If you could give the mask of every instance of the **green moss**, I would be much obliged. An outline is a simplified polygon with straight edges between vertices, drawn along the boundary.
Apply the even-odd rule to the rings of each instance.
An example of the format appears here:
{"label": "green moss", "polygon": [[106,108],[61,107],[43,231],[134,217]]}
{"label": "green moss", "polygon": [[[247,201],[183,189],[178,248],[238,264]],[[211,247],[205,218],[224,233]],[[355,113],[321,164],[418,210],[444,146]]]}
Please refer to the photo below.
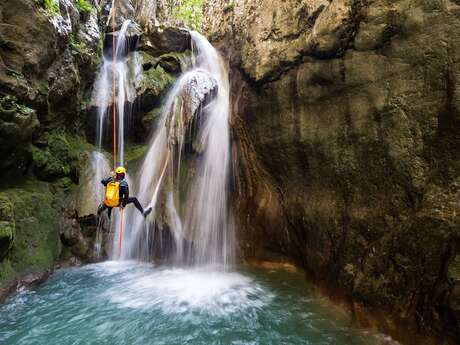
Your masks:
{"label": "green moss", "polygon": [[0,260],[4,258],[12,247],[14,243],[15,233],[15,226],[13,210],[13,206],[11,202],[8,197],[4,194],[0,193]]}
{"label": "green moss", "polygon": [[157,67],[148,70],[144,72],[142,83],[142,87],[143,91],[150,90],[150,92],[158,96],[171,87],[177,79],[165,71],[162,67],[158,65]]}
{"label": "green moss", "polygon": [[42,6],[53,15],[60,15],[60,9],[58,0],[43,0],[42,2]]}
{"label": "green moss", "polygon": [[70,151],[72,156],[78,155],[84,152],[85,151],[89,151],[94,150],[95,146],[89,143],[88,143],[84,137],[76,135],[74,136],[67,135],[66,138],[69,148]]}
{"label": "green moss", "polygon": [[448,271],[448,273],[449,277],[455,280],[460,280],[460,254],[456,256],[449,266]]}
{"label": "green moss", "polygon": [[69,175],[71,170],[69,165],[67,159],[62,159],[58,156],[54,155],[49,149],[41,149],[34,147],[32,149],[32,154],[34,165],[34,170],[37,176],[42,179],[46,181],[51,181],[58,177],[63,176]]}
{"label": "green moss", "polygon": [[61,177],[72,177],[76,182],[78,179],[79,163],[81,153],[85,150],[91,148],[91,145],[87,144],[84,140],[79,137],[73,137],[62,132],[55,131],[48,134],[48,144],[45,148],[32,147],[32,155],[34,170],[35,174],[41,179],[45,181],[52,181]]}
{"label": "green moss", "polygon": [[14,279],[18,274],[13,268],[10,261],[7,259],[3,260],[5,261],[0,262],[0,286],[1,286],[3,282],[8,282]]}
{"label": "green moss", "polygon": [[59,238],[57,228],[58,209],[60,208],[64,192],[52,192],[51,186],[46,183],[34,180],[30,180],[19,188],[13,188],[4,190],[2,194],[8,198],[13,206],[15,226],[16,227],[14,244],[7,258],[0,263],[0,284],[10,280],[14,279],[20,275],[38,272],[51,268],[58,255],[59,245]]}
{"label": "green moss", "polygon": [[76,4],[77,8],[80,12],[91,12],[92,8],[91,4],[86,0],[76,0]]}
{"label": "green moss", "polygon": [[74,54],[78,55],[82,55],[86,57],[91,56],[92,52],[91,51],[87,46],[85,42],[81,41],[80,42],[74,33],[70,36],[69,44]]}
{"label": "green moss", "polygon": [[33,113],[35,111],[34,110],[18,102],[17,98],[15,96],[9,95],[5,95],[7,96],[0,97],[0,111],[3,113],[9,112],[27,116]]}
{"label": "green moss", "polygon": [[134,171],[138,168],[148,149],[148,145],[127,144],[125,151],[125,165],[128,171],[128,173]]}

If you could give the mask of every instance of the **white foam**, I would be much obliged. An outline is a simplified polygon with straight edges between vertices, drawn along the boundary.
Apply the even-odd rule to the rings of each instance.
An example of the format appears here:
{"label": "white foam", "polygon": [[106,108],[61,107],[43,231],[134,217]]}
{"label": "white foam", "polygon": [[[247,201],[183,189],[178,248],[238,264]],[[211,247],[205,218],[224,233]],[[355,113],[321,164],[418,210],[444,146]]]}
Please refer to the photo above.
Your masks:
{"label": "white foam", "polygon": [[[219,271],[208,269],[156,269],[144,265],[136,267],[132,264],[120,265],[107,264],[98,268],[107,271],[108,274],[120,274],[115,285],[103,293],[103,297],[123,308],[146,309],[158,309],[167,314],[204,313],[219,316],[224,316],[244,311],[248,309],[261,309],[270,302],[273,296],[256,283],[250,278],[238,273]],[[103,273],[98,270],[98,274]]]}

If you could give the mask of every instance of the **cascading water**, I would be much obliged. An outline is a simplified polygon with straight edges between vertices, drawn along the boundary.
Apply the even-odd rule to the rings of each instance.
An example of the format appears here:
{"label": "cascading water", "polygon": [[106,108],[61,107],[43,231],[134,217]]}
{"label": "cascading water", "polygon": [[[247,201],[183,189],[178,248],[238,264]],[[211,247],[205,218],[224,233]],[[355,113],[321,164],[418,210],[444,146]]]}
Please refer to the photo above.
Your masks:
{"label": "cascading water", "polygon": [[[164,237],[158,234],[167,229],[171,232],[174,242],[175,262],[179,264],[200,265],[214,265],[230,267],[233,261],[234,243],[233,227],[228,202],[230,151],[229,120],[229,89],[228,72],[222,59],[209,42],[200,33],[190,32],[194,48],[194,66],[178,80],[168,96],[147,154],[137,178],[137,193],[141,203],[149,203],[154,209],[150,226],[146,226],[141,216],[129,209],[128,213],[132,230],[127,235],[123,258],[139,258],[150,259],[152,239],[159,241]],[[185,150],[191,158],[185,158]]]}
{"label": "cascading water", "polygon": [[[97,153],[93,154],[91,164],[93,168],[93,175],[97,177],[98,188],[92,189],[100,203],[103,199],[104,195],[104,189],[100,182],[102,178],[107,177],[110,171],[107,167],[110,166],[107,158],[103,153],[104,132],[113,133],[111,129],[105,127],[109,125],[108,116],[112,114],[112,110],[115,114],[116,154],[114,165],[124,165],[125,133],[125,123],[129,114],[129,108],[126,104],[133,101],[136,96],[135,85],[136,76],[140,71],[142,63],[134,51],[132,60],[128,56],[128,45],[127,32],[132,22],[127,19],[122,25],[118,33],[111,33],[117,35],[114,47],[110,47],[104,51],[103,62],[97,79],[95,85],[93,95],[93,103],[97,108],[97,118],[96,141],[98,149]],[[119,227],[120,219],[119,215],[114,211],[112,223],[112,231],[116,233],[115,229]],[[98,240],[101,236],[96,236],[95,249],[97,253],[99,251],[101,244]]]}
{"label": "cascading water", "polygon": [[135,96],[135,90],[133,86],[129,81],[129,70],[127,52],[127,42],[126,33],[132,21],[126,19],[117,35],[115,47],[107,50],[103,57],[103,63],[97,80],[95,86],[95,91],[93,95],[94,102],[97,107],[97,132],[96,139],[99,150],[102,149],[104,130],[110,108],[115,106],[117,131],[117,151],[116,164],[123,165],[124,161],[124,134],[125,112],[126,108],[125,104],[127,100],[133,100]]}

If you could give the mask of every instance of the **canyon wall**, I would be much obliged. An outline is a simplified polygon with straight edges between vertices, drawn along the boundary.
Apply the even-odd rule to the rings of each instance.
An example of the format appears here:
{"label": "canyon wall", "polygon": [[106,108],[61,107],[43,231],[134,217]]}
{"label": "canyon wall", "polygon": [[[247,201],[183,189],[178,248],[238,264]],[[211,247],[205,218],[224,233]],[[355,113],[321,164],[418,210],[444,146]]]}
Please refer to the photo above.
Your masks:
{"label": "canyon wall", "polygon": [[458,1],[390,0],[290,0],[284,1],[252,0],[208,0],[205,5],[205,32],[229,60],[232,87],[236,214],[239,228],[240,248],[247,260],[272,258],[282,254],[292,257],[320,284],[350,302],[357,318],[408,343],[418,342],[414,334],[423,334],[454,343],[460,340],[460,87],[460,5]]}

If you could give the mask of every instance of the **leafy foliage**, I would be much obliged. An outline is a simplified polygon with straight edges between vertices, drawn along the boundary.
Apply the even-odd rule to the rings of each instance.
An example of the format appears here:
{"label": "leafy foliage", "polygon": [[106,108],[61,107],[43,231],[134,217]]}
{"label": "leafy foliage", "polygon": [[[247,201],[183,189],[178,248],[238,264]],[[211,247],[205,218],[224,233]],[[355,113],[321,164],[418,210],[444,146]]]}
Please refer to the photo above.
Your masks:
{"label": "leafy foliage", "polygon": [[203,0],[181,0],[179,5],[175,8],[174,17],[182,21],[193,30],[200,31],[202,27]]}

